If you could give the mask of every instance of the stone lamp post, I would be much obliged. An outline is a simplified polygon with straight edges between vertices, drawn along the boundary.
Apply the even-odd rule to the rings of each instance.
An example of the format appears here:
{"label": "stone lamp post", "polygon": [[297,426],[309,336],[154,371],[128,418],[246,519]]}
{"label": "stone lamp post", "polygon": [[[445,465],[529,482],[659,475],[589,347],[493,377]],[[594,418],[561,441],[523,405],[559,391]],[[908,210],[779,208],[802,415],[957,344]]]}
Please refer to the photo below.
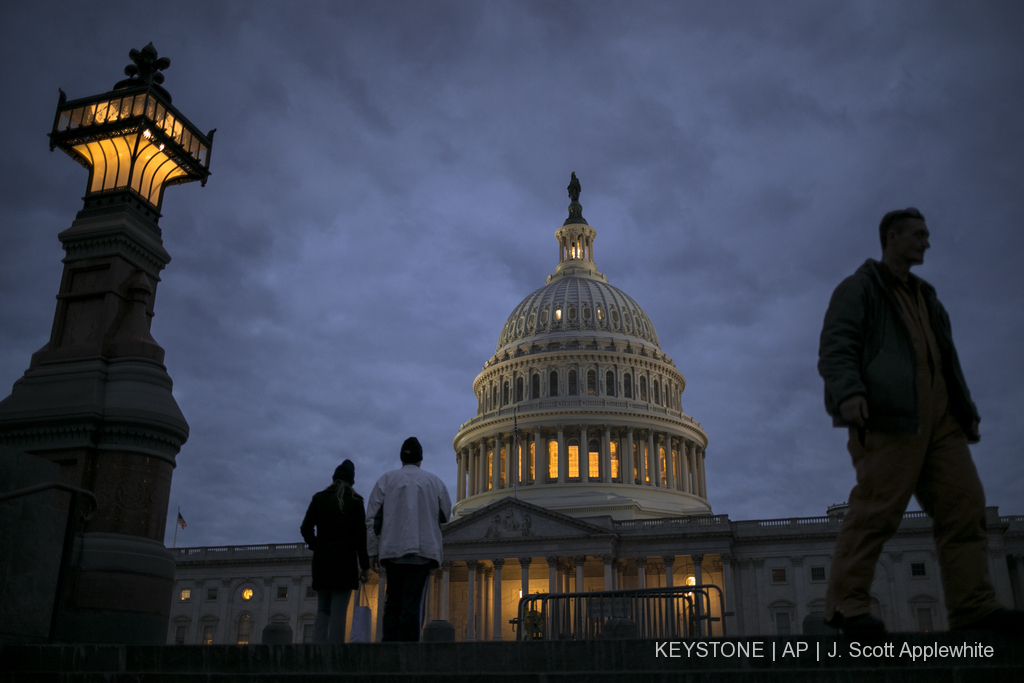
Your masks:
{"label": "stone lamp post", "polygon": [[159,221],[164,189],[169,185],[208,180],[213,131],[202,133],[173,106],[161,72],[171,64],[150,45],[131,52],[127,76],[104,94],[68,101],[61,91],[49,144],[62,150],[89,170],[84,205],[69,228],[58,235],[66,254],[50,339],[31,359],[30,367],[0,404],[0,443],[58,464],[62,482],[93,491],[99,503],[95,517],[81,528],[66,592],[59,639],[69,642],[165,643],[175,567],[172,556],[163,543],[172,473],[177,453],[188,437],[188,426],[172,395],[172,382],[163,364],[164,351],[149,333],[160,272],[171,259],[162,244]]}

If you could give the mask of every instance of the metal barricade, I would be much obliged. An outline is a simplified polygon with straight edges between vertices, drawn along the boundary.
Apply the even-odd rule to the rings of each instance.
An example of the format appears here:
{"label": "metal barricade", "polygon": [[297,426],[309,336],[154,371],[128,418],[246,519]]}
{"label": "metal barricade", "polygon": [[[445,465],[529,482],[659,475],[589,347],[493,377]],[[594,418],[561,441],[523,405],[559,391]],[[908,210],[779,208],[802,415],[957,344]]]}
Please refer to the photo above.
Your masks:
{"label": "metal barricade", "polygon": [[[732,615],[725,611],[724,597],[720,588],[712,584],[702,585],[560,594],[534,594],[520,598],[517,620],[517,640],[585,640],[607,638],[669,639],[726,636],[724,617]],[[717,609],[713,609],[713,594],[716,599]]]}

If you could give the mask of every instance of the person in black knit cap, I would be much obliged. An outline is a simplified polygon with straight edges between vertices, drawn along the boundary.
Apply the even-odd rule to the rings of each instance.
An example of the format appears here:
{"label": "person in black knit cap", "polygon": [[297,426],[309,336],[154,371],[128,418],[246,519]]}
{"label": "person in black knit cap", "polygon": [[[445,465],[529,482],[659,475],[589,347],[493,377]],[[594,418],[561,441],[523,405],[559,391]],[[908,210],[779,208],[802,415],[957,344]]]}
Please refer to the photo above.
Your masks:
{"label": "person in black knit cap", "polygon": [[332,485],[314,495],[301,525],[301,533],[308,547],[313,551],[312,570],[312,587],[317,592],[318,606],[313,631],[313,642],[320,644],[339,644],[345,641],[346,615],[351,592],[368,579],[369,563],[366,541],[364,500],[354,489],[354,464],[346,459],[334,472]]}

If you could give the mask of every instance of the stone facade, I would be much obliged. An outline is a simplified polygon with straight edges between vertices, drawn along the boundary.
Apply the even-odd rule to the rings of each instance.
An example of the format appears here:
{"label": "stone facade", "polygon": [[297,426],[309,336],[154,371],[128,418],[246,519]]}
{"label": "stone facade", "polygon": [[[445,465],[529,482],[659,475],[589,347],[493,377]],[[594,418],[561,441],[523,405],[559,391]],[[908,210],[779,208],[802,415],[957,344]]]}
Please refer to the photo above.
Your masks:
{"label": "stone facade", "polygon": [[[838,516],[765,520],[732,521],[722,515],[616,521],[609,516],[578,519],[509,497],[450,523],[444,529],[445,561],[428,583],[427,619],[445,618],[455,626],[457,640],[512,640],[517,636],[510,620],[516,617],[520,593],[567,592],[677,585],[690,581],[720,586],[725,596],[729,635],[802,634],[805,618],[822,609],[830,558],[841,520]],[[301,543],[271,545],[176,549],[177,573],[167,642],[202,643],[205,631],[212,643],[237,643],[240,618],[249,615],[250,642],[258,642],[263,626],[275,620],[292,626],[295,642],[301,642],[315,615],[316,601],[309,588],[311,552]],[[929,518],[920,512],[909,512],[881,555],[872,592],[876,610],[891,631],[945,630],[948,626]],[[988,509],[990,567],[1001,603],[1024,608],[1024,516],[999,516],[995,507]],[[374,610],[374,628],[379,640],[378,601],[379,577],[373,574],[362,599]],[[242,597],[246,589],[253,591],[248,601]]]}

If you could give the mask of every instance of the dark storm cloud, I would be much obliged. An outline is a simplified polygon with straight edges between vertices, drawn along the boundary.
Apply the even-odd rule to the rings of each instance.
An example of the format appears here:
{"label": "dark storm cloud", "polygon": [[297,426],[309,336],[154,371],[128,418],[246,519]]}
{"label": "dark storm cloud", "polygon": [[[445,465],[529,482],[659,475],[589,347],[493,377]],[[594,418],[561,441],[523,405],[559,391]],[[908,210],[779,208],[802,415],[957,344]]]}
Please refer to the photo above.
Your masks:
{"label": "dark storm cloud", "polygon": [[44,153],[58,85],[73,98],[106,90],[119,78],[128,50],[150,41],[173,61],[166,82],[179,108],[202,129],[217,127],[209,185],[170,188],[161,225],[172,261],[161,277],[153,328],[192,432],[177,461],[171,501],[190,521],[179,544],[293,541],[307,501],[344,456],[357,462],[356,487],[366,493],[378,475],[397,464],[397,446],[412,433],[424,443],[428,465],[454,486],[453,435],[477,410],[471,386],[514,305],[544,282],[558,260],[553,233],[564,218],[569,171],[582,179],[584,214],[598,231],[597,266],[647,310],[665,349],[688,379],[683,405],[709,432],[708,483],[714,509],[736,519],[816,514],[845,498],[853,479],[841,432],[828,427],[815,366],[820,323],[833,287],[868,256],[878,256],[876,224],[886,209],[913,204],[927,215],[935,238],[921,275],[933,281],[950,311],[961,356],[983,418],[984,441],[974,450],[992,504],[1014,509],[1024,482],[1020,460],[1024,316],[1022,309],[1022,143],[1018,121],[1024,98],[1024,60],[1016,37],[1024,11],[1015,5],[852,3],[841,8],[821,3],[392,3],[178,3],[173,10],[129,4],[3,6],[0,11],[5,160],[0,167],[0,382],[14,383],[49,333],[62,256],[56,236],[78,209],[86,172],[61,154]]}

